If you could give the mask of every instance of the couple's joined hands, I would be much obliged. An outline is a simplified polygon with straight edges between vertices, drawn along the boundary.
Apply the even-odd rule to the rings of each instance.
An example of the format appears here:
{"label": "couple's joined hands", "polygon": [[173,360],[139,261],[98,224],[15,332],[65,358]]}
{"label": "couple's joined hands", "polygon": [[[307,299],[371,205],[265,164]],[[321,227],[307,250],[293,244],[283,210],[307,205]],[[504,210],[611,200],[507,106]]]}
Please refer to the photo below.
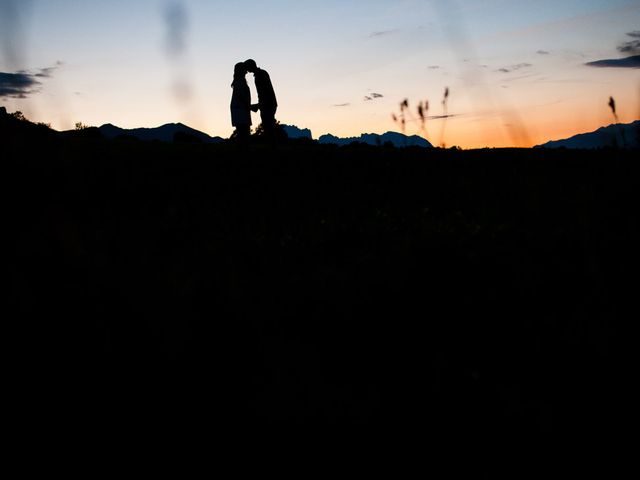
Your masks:
{"label": "couple's joined hands", "polygon": [[259,110],[259,104],[252,104],[250,108],[251,108],[251,111],[256,112]]}

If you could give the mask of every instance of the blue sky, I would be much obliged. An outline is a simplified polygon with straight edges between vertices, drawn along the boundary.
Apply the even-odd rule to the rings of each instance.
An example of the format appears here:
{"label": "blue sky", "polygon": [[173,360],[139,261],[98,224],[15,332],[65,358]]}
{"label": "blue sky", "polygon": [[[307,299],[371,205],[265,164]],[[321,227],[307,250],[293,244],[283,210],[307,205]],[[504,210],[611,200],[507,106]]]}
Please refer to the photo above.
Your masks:
{"label": "blue sky", "polygon": [[[619,48],[639,38],[632,35],[640,30],[640,2],[619,0],[457,0],[294,1],[115,0],[0,0],[0,102],[11,111],[22,110],[31,120],[49,123],[56,129],[72,128],[76,121],[91,125],[110,123],[127,128],[156,126],[170,122],[182,122],[213,135],[226,137],[232,133],[229,111],[233,65],[250,57],[271,74],[280,105],[277,118],[284,123],[310,128],[316,138],[325,132],[345,136],[402,129],[391,117],[400,113],[399,102],[408,98],[410,109],[405,132],[425,135],[431,142],[465,147],[529,145],[594,129],[614,121],[607,106],[609,95],[616,97],[621,122],[637,119],[640,112],[640,72],[636,65],[595,67],[588,62],[626,58],[640,53]],[[428,99],[430,116],[450,115],[447,119],[428,119],[424,128],[416,119],[415,105]],[[18,94],[5,86],[23,80],[30,81]],[[446,108],[442,101],[445,88],[451,89]]]}

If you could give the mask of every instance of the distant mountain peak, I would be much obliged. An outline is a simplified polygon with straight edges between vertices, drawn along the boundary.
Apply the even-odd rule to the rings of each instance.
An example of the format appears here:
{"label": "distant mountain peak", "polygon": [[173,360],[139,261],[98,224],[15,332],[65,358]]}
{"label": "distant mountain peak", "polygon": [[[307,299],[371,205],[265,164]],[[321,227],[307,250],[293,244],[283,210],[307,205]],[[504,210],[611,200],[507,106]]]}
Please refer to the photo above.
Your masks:
{"label": "distant mountain peak", "polygon": [[[364,133],[357,137],[351,137],[343,138],[330,134],[321,135],[317,142],[323,144],[348,145],[354,143],[361,143],[371,145],[384,145],[389,142],[396,147],[406,147],[415,146],[427,148],[432,148],[432,144],[425,139],[417,135],[408,136],[398,132],[389,131],[383,134]],[[310,130],[306,128],[302,129],[296,126],[283,124],[282,127],[289,138],[304,138],[314,140]]]}
{"label": "distant mountain peak", "polygon": [[578,134],[566,139],[550,141],[540,145],[535,146],[534,148],[560,148],[577,149],[618,148],[638,148],[640,145],[640,119],[628,124],[613,124],[599,128],[592,132]]}
{"label": "distant mountain peak", "polygon": [[362,134],[358,137],[340,138],[330,134],[323,135],[318,139],[319,143],[329,144],[346,145],[354,143],[362,143],[370,145],[383,145],[390,143],[396,147],[414,147],[433,148],[432,144],[427,140],[417,135],[408,136],[398,132],[389,131],[383,134],[367,133]]}
{"label": "distant mountain peak", "polygon": [[310,129],[306,128],[302,129],[294,125],[290,125],[282,124],[282,127],[286,133],[288,137],[293,139],[298,138],[303,138],[311,140],[313,139],[312,134]]}
{"label": "distant mountain peak", "polygon": [[192,128],[181,123],[169,123],[153,128],[146,128],[124,129],[109,123],[102,125],[99,129],[100,133],[106,138],[131,137],[146,141],[162,141],[166,142],[179,141],[193,141],[205,143],[219,143],[224,140],[220,137],[212,137],[205,133]]}

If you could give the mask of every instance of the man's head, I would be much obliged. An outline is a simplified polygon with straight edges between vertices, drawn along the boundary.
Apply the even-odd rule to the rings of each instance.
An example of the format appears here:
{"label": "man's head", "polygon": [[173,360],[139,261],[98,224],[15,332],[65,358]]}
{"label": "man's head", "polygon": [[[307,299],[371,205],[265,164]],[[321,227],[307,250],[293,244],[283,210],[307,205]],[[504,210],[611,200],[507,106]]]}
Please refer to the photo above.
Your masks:
{"label": "man's head", "polygon": [[249,59],[244,62],[246,68],[248,72],[255,73],[256,69],[257,71],[257,66],[255,61],[253,59]]}

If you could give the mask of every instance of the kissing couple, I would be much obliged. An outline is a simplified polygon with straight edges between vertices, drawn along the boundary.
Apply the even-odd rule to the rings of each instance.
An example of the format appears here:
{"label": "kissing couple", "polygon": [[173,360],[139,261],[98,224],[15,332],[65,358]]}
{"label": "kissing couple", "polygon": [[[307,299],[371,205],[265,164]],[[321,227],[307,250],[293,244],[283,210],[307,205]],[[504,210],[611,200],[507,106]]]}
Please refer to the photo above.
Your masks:
{"label": "kissing couple", "polygon": [[[246,142],[249,138],[252,123],[251,118],[251,111],[255,112],[260,111],[263,133],[268,140],[275,140],[275,132],[276,124],[275,115],[277,108],[277,102],[275,92],[269,75],[267,71],[258,67],[253,58],[235,64],[232,87],[231,110],[231,118],[232,124],[235,128],[234,136],[242,143]],[[258,102],[252,105],[250,89],[245,76],[249,72],[253,73]]]}

